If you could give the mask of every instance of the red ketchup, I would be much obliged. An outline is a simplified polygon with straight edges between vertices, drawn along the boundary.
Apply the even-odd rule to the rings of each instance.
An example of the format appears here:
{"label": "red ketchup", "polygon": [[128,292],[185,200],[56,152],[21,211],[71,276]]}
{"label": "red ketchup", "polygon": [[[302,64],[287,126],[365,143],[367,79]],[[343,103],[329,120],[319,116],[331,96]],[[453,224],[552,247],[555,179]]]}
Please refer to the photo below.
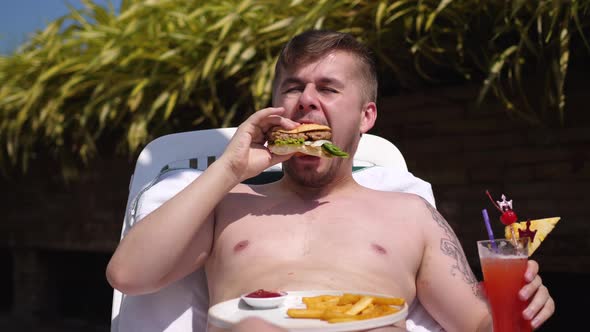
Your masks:
{"label": "red ketchup", "polygon": [[280,297],[285,295],[277,292],[268,291],[261,289],[260,289],[246,295],[246,297],[253,298],[269,298]]}

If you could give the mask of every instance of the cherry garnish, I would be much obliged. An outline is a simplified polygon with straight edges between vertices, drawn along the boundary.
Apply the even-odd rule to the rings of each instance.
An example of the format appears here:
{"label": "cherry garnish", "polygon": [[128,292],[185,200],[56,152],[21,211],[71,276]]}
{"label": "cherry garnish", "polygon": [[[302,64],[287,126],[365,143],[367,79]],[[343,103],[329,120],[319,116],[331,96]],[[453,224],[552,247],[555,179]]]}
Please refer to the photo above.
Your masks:
{"label": "cherry garnish", "polygon": [[513,210],[505,210],[500,217],[501,222],[505,225],[510,225],[518,221],[518,217],[517,216]]}

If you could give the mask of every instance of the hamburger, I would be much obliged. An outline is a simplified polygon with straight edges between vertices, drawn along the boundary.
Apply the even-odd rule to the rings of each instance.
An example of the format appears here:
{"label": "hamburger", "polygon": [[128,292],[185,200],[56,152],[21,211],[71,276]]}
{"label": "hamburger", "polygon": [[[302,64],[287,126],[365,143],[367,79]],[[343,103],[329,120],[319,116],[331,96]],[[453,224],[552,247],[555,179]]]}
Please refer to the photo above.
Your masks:
{"label": "hamburger", "polygon": [[277,127],[272,130],[268,136],[267,140],[269,149],[272,153],[280,155],[291,154],[297,152],[313,156],[329,158],[335,157],[348,158],[349,155],[336,146],[331,142],[332,135],[331,128],[325,125],[313,124],[303,124],[291,130],[287,130]]}

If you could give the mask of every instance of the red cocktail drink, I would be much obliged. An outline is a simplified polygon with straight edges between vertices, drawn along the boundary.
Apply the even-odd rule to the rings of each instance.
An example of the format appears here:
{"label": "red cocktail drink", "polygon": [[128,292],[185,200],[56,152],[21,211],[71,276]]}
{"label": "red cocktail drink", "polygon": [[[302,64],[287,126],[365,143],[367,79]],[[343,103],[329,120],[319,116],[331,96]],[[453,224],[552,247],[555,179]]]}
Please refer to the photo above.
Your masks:
{"label": "red cocktail drink", "polygon": [[495,247],[491,241],[478,241],[478,250],[483,274],[486,293],[492,313],[494,332],[509,332],[532,331],[530,321],[524,319],[522,313],[528,303],[519,299],[518,292],[525,284],[524,275],[527,267],[528,251],[528,238],[519,239],[519,243],[516,248],[510,240],[500,239],[494,241]]}

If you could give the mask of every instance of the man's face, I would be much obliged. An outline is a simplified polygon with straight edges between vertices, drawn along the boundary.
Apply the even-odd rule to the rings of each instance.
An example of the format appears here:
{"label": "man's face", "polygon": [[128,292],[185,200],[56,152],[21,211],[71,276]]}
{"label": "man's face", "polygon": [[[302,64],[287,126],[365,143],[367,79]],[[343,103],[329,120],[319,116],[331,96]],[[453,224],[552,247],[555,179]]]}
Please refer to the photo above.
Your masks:
{"label": "man's face", "polygon": [[[282,107],[286,109],[285,116],[301,123],[316,123],[331,126],[333,135],[332,141],[346,152],[353,153],[356,149],[361,133],[368,131],[374,122],[375,106],[364,99],[362,92],[363,82],[362,67],[354,56],[342,51],[334,51],[314,62],[292,69],[283,69],[275,91],[273,101],[276,107]],[[303,155],[296,155],[282,164],[288,176],[300,184],[315,187],[320,187],[330,182],[340,169],[342,165],[351,168],[351,160],[339,158],[326,159]],[[367,119],[367,112],[372,112],[372,114]]]}

